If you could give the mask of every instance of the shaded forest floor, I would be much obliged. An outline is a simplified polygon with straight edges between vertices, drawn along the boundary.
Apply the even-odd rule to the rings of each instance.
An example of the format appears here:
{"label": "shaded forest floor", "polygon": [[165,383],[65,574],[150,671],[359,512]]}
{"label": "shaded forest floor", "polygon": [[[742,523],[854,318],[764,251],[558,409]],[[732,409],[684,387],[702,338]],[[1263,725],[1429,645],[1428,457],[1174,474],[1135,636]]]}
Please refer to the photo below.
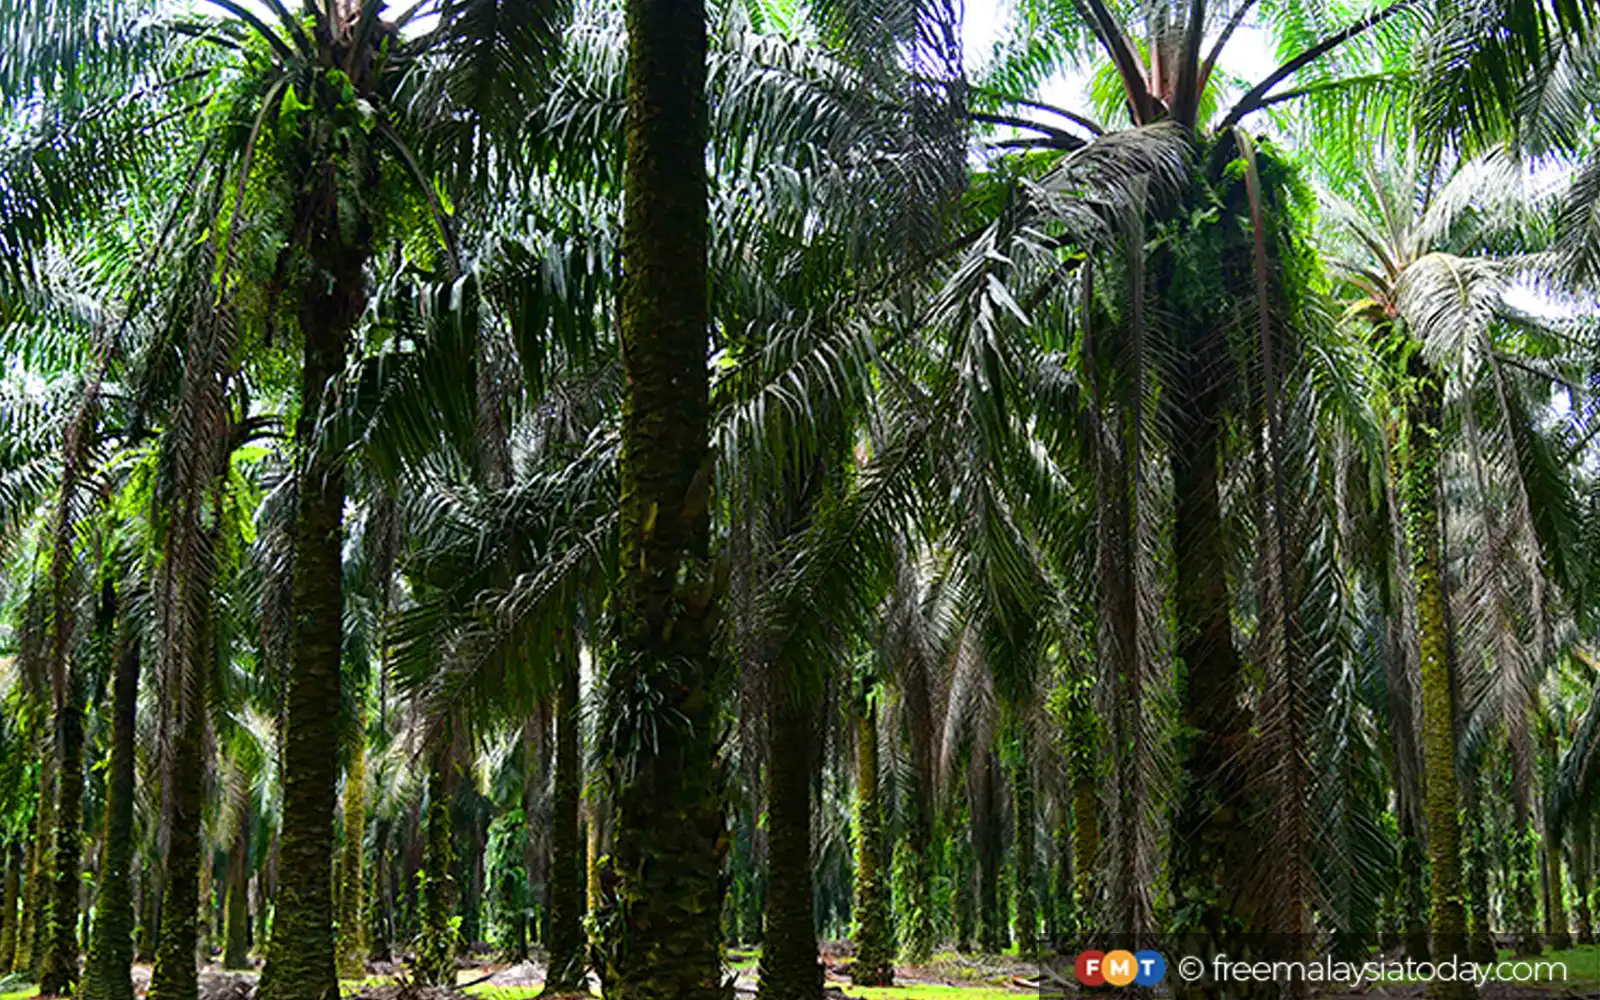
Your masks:
{"label": "shaded forest floor", "polygon": [[[898,965],[896,986],[880,988],[854,987],[848,980],[848,957],[823,956],[827,968],[826,987],[830,996],[871,1000],[1005,1000],[1039,993],[1035,966],[1012,955],[986,955],[943,952],[925,966]],[[1479,990],[1480,1000],[1539,1000],[1556,997],[1600,997],[1600,946],[1584,946],[1540,956],[1543,961],[1566,963],[1567,982],[1525,985],[1494,983]],[[477,1000],[532,1000],[540,995],[543,969],[536,961],[516,965],[463,963],[457,975],[462,993]],[[417,992],[401,989],[394,974],[374,974],[362,979],[341,981],[345,1000],[430,1000],[451,994],[443,989]],[[251,1000],[256,973],[225,972],[214,966],[202,972],[201,1000]],[[1419,984],[1375,986],[1356,990],[1336,989],[1312,993],[1323,1000],[1421,1000],[1425,989]],[[759,952],[733,949],[728,956],[728,971],[734,976],[738,1000],[746,1000],[754,994]],[[38,996],[34,986],[8,992],[0,984],[0,1000],[32,1000]],[[149,978],[149,966],[135,965],[135,989],[140,997]],[[1116,994],[1117,990],[1086,991],[1086,995]],[[1170,995],[1164,985],[1156,994]]]}

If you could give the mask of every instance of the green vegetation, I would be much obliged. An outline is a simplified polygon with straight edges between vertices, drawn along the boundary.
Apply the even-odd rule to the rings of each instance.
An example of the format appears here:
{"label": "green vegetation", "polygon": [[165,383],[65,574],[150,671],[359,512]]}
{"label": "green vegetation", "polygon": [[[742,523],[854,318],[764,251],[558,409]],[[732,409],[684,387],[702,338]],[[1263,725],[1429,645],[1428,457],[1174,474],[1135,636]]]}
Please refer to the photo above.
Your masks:
{"label": "green vegetation", "polygon": [[[597,980],[608,1000],[728,1000],[728,972],[762,1000],[819,1000],[830,982],[883,999],[1014,996],[1034,956],[1149,944],[1208,960],[1395,954],[1567,956],[1582,983],[1597,983],[1595,832],[1600,782],[1600,0],[812,0],[0,0],[0,978],[43,995],[128,1000],[147,966],[152,1000],[196,1000],[206,971],[260,969],[258,1000],[321,1000],[395,980],[450,987],[464,964],[547,965],[548,983],[475,996],[569,995]],[[993,47],[971,44],[985,13],[998,17]],[[1228,991],[1174,982],[1178,1000]]]}

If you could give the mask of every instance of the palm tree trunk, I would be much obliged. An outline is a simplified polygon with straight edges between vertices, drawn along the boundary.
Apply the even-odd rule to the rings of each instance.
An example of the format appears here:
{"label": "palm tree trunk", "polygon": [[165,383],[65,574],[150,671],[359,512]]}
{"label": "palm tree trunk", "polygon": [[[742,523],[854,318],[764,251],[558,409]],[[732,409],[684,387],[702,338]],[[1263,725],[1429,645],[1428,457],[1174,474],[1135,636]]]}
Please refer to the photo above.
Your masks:
{"label": "palm tree trunk", "polygon": [[392,938],[393,904],[390,849],[392,836],[392,820],[380,817],[375,823],[374,850],[371,865],[370,895],[368,908],[370,957],[373,962],[388,962],[392,960],[391,942]]}
{"label": "palm tree trunk", "polygon": [[712,466],[709,452],[706,135],[706,29],[704,0],[626,0],[628,51],[621,336],[626,385],[622,424],[618,657],[608,679],[607,734],[614,804],[615,912],[606,919],[613,931],[602,944],[607,994],[617,1000],[721,998],[720,924],[725,833],[725,788],[717,757],[720,667],[714,655],[711,607],[721,588],[709,557]]}
{"label": "palm tree trunk", "polygon": [[768,872],[765,906],[764,946],[760,962],[758,1000],[821,1000],[824,968],[819,963],[813,913],[814,897],[811,851],[811,785],[813,774],[813,712],[802,700],[775,695],[768,709],[770,747],[768,757]]}
{"label": "palm tree trunk", "polygon": [[154,962],[157,934],[159,930],[161,886],[156,866],[146,863],[140,875],[141,897],[139,908],[140,918],[135,940],[135,961]]}
{"label": "palm tree trunk", "polygon": [[1015,853],[1017,942],[1019,954],[1026,958],[1038,954],[1038,903],[1035,886],[1036,847],[1034,833],[1035,792],[1025,744],[1018,747],[1019,758],[1012,768],[1014,815],[1014,849]]}
{"label": "palm tree trunk", "polygon": [[141,664],[139,638],[125,627],[113,682],[113,722],[106,796],[104,846],[95,910],[96,915],[83,992],[87,1000],[132,1000],[134,993],[132,979],[134,916],[132,892],[133,822],[134,818],[136,711]]}
{"label": "palm tree trunk", "polygon": [[[1422,747],[1429,858],[1432,876],[1430,895],[1434,961],[1466,954],[1466,926],[1462,892],[1452,684],[1447,654],[1442,584],[1443,558],[1439,524],[1438,462],[1440,451],[1442,388],[1433,372],[1413,371],[1413,396],[1408,400],[1402,437],[1396,446],[1401,485],[1401,505],[1410,550],[1407,554],[1416,591],[1423,724]],[[1428,1000],[1456,1000],[1473,995],[1471,984],[1438,980],[1428,983]],[[1421,369],[1421,358],[1415,358],[1412,368]]]}
{"label": "palm tree trunk", "polygon": [[[1577,945],[1590,945],[1595,943],[1593,921],[1589,897],[1591,881],[1592,846],[1590,817],[1582,812],[1574,818],[1572,861],[1575,896],[1575,915],[1577,927]],[[4,944],[0,944],[1,952]]]}
{"label": "palm tree trunk", "polygon": [[1076,911],[1074,904],[1074,878],[1072,828],[1068,821],[1067,805],[1057,790],[1055,797],[1054,817],[1051,824],[1053,848],[1051,907],[1054,926],[1047,931],[1049,938],[1045,945],[1056,951],[1065,951],[1075,931]]}
{"label": "palm tree trunk", "polygon": [[548,970],[544,989],[546,993],[583,992],[587,987],[585,938],[582,922],[585,909],[585,862],[580,830],[581,785],[579,664],[572,639],[562,636],[560,654],[562,673],[557,697],[555,727],[555,770],[552,795],[551,860],[547,898],[550,911],[547,936]]}
{"label": "palm tree trunk", "polygon": [[[205,761],[204,746],[205,708],[203,656],[192,656],[195,675],[179,681],[184,690],[167,694],[178,699],[178,721],[168,778],[171,783],[166,820],[168,837],[160,926],[149,991],[150,1000],[195,1000],[198,994],[196,955],[199,938],[198,914],[202,899],[202,855]],[[184,594],[183,601],[195,600],[194,595]],[[209,642],[201,642],[201,649],[209,649]]]}
{"label": "palm tree trunk", "polygon": [[78,929],[82,824],[83,768],[83,719],[80,670],[69,664],[65,695],[56,706],[55,726],[57,747],[57,792],[50,872],[48,919],[40,969],[40,996],[66,995],[74,990],[79,976],[79,954]]}
{"label": "palm tree trunk", "polygon": [[38,970],[48,926],[50,863],[49,845],[54,826],[56,761],[53,753],[47,755],[42,771],[36,808],[34,837],[29,851],[29,858],[24,868],[25,880],[14,969],[31,976]]}
{"label": "palm tree trunk", "polygon": [[1463,814],[1467,817],[1467,851],[1468,865],[1467,874],[1469,930],[1468,953],[1473,962],[1494,962],[1496,953],[1491,926],[1488,870],[1489,860],[1486,825],[1478,792],[1479,776],[1475,774],[1463,790],[1464,804]]}
{"label": "palm tree trunk", "polygon": [[1571,948],[1572,942],[1565,906],[1565,880],[1562,859],[1562,847],[1559,831],[1552,830],[1545,840],[1544,850],[1547,881],[1547,909],[1550,926],[1547,936],[1547,943],[1551,948],[1562,950]]}
{"label": "palm tree trunk", "polygon": [[237,824],[229,850],[227,882],[225,892],[224,969],[249,969],[250,925],[249,894],[250,880],[251,813],[247,797],[239,807]]}
{"label": "palm tree trunk", "polygon": [[22,870],[26,856],[21,840],[6,844],[4,850],[3,867],[0,871],[0,977],[10,972],[15,957],[19,918],[18,911]]}
{"label": "palm tree trunk", "polygon": [[952,865],[955,876],[955,944],[958,951],[965,953],[973,950],[974,928],[974,910],[973,887],[975,883],[973,876],[973,847],[967,836],[954,839],[952,846]]}
{"label": "palm tree trunk", "polygon": [[438,743],[429,754],[429,770],[427,782],[426,842],[422,886],[422,929],[417,948],[416,981],[422,986],[453,986],[455,982],[454,954],[455,944],[451,920],[453,908],[454,882],[451,873],[453,859],[450,798],[447,779],[450,740],[435,736]]}
{"label": "palm tree trunk", "polygon": [[[1240,661],[1233,640],[1219,481],[1222,417],[1213,374],[1205,370],[1206,348],[1197,346],[1192,352],[1177,411],[1188,418],[1175,433],[1172,456],[1175,515],[1173,549],[1176,566],[1176,654],[1182,664],[1180,726],[1190,737],[1180,751],[1186,782],[1173,822],[1172,877],[1174,905],[1187,915],[1181,928],[1185,950],[1205,961],[1220,953],[1235,957],[1252,952],[1251,934],[1261,930],[1258,908],[1268,903],[1247,891],[1257,847],[1246,819],[1250,814],[1244,768],[1249,732],[1239,705]],[[1174,991],[1179,997],[1203,995],[1206,986],[1179,984]]]}
{"label": "palm tree trunk", "polygon": [[1003,861],[1002,826],[1000,815],[1000,780],[996,774],[998,767],[992,751],[985,750],[979,767],[972,807],[973,842],[977,872],[978,894],[978,925],[979,946],[982,951],[993,954],[1003,952],[1008,945],[1006,920],[1002,916],[1003,909],[1000,884]]}
{"label": "palm tree trunk", "polygon": [[855,959],[851,967],[852,983],[857,986],[893,986],[895,945],[890,915],[889,879],[884,862],[884,839],[881,807],[876,702],[869,696],[858,724],[857,741],[857,811],[855,897],[853,903]]}
{"label": "palm tree trunk", "polygon": [[344,786],[344,836],[341,862],[342,874],[338,920],[338,970],[343,977],[358,979],[364,977],[366,948],[363,906],[365,891],[363,844],[366,821],[366,781],[365,734],[359,722],[352,743]]}
{"label": "palm tree trunk", "polygon": [[298,455],[293,583],[294,635],[287,681],[283,743],[283,814],[287,819],[278,841],[278,877],[272,933],[260,987],[260,1000],[335,1000],[338,994],[335,954],[332,872],[340,732],[344,478],[341,463],[318,448],[316,429],[328,384],[343,371],[349,333],[366,305],[363,269],[370,253],[360,234],[349,244],[340,229],[357,220],[341,219],[331,177],[316,176],[294,213],[308,234],[308,254],[318,273],[301,291],[299,322],[304,343],[299,417],[296,428]]}
{"label": "palm tree trunk", "polygon": [[1101,847],[1098,790],[1096,775],[1099,730],[1088,685],[1080,685],[1073,693],[1068,710],[1068,771],[1071,782],[1072,835],[1072,922],[1067,931],[1084,941],[1097,915],[1098,893],[1099,889],[1097,875]]}

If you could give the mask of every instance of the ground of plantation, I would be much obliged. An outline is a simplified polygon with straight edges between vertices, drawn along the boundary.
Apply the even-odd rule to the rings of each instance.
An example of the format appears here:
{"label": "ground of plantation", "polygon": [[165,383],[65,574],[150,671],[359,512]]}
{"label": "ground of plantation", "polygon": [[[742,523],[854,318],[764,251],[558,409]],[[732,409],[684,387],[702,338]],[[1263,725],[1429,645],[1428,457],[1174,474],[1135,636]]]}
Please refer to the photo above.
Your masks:
{"label": "ground of plantation", "polygon": [[[827,989],[858,1000],[1008,1000],[1041,992],[1034,978],[1034,967],[1011,956],[983,956],[945,952],[925,966],[899,966],[895,987],[873,988],[852,986],[844,973],[847,962],[828,961]],[[1529,985],[1493,984],[1479,991],[1481,1000],[1532,1000],[1600,994],[1600,946],[1583,946],[1540,956],[1544,961],[1566,963],[1567,982]],[[535,962],[518,965],[483,965],[460,969],[457,982],[476,1000],[531,1000],[539,995],[541,970]],[[247,1000],[252,974],[211,971],[202,974],[201,1000]],[[364,979],[343,981],[345,997],[387,1000],[401,996],[391,975],[371,975]],[[749,997],[754,993],[759,955],[753,951],[733,951],[728,958],[729,971],[734,975],[739,997]],[[1377,986],[1352,993],[1334,992],[1319,994],[1325,1000],[1367,1000],[1379,997],[1409,1000],[1423,996],[1421,985]],[[38,991],[32,986],[8,993],[0,989],[0,1000],[34,1000]],[[135,966],[135,983],[141,997],[149,974],[148,966]]]}

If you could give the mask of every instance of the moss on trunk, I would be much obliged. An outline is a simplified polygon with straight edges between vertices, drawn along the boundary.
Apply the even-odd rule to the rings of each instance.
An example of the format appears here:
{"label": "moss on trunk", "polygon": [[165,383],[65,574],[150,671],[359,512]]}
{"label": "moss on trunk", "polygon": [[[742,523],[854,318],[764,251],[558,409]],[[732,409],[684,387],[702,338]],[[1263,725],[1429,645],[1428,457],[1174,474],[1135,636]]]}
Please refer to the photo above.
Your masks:
{"label": "moss on trunk", "polygon": [[582,992],[586,985],[586,944],[583,923],[586,902],[585,881],[585,852],[580,830],[580,815],[582,779],[580,751],[581,715],[578,660],[571,641],[564,636],[559,654],[562,671],[555,708],[555,752],[550,839],[550,869],[546,886],[549,911],[547,935],[548,970],[544,990],[548,993]]}
{"label": "moss on trunk", "polygon": [[40,965],[40,996],[68,995],[75,990],[79,976],[79,949],[78,930],[82,826],[83,768],[83,730],[82,687],[78,667],[69,664],[64,697],[57,703],[55,716],[57,791],[48,886],[49,904]]}
{"label": "moss on trunk", "polygon": [[[192,655],[192,670],[180,693],[168,692],[178,702],[172,765],[168,774],[172,787],[168,796],[167,844],[160,928],[149,990],[150,1000],[195,1000],[198,994],[196,955],[200,932],[198,919],[204,896],[202,889],[202,863],[206,723],[205,664],[207,655]],[[184,594],[185,601],[197,600],[197,594]],[[203,651],[209,652],[209,642],[201,639]]]}
{"label": "moss on trunk", "polygon": [[0,977],[10,972],[16,952],[16,941],[18,926],[18,913],[22,867],[27,858],[21,840],[6,843],[0,851]]}
{"label": "moss on trunk", "polygon": [[973,845],[977,872],[978,926],[979,947],[982,951],[993,954],[1003,952],[1009,943],[1001,889],[1003,858],[1001,807],[1002,784],[994,754],[991,750],[985,754],[972,799]]}
{"label": "moss on trunk", "polygon": [[37,972],[48,922],[47,914],[50,897],[50,845],[54,823],[55,755],[50,753],[42,770],[36,809],[34,834],[24,872],[25,877],[22,908],[19,920],[17,946],[14,969],[30,977]]}
{"label": "moss on trunk", "polygon": [[344,785],[344,820],[338,924],[338,971],[342,977],[359,979],[365,975],[366,942],[363,909],[365,890],[363,844],[366,822],[366,781],[365,734],[358,725],[352,740]]}
{"label": "moss on trunk", "polygon": [[1038,905],[1035,876],[1036,856],[1034,829],[1035,794],[1025,748],[1019,744],[1015,749],[1019,757],[1010,767],[1014,809],[1013,843],[1014,847],[1016,895],[1016,940],[1019,952],[1024,957],[1032,957],[1038,954]]}
{"label": "moss on trunk", "polygon": [[706,136],[706,20],[703,0],[627,0],[626,144],[620,328],[625,379],[621,439],[617,657],[607,675],[603,742],[613,800],[615,893],[605,893],[601,953],[606,993],[613,1000],[706,1000],[728,996],[722,977],[720,933],[726,836],[726,794],[717,752],[722,676],[713,648],[714,606],[722,583],[710,557],[712,462],[709,452]]}
{"label": "moss on trunk", "polygon": [[341,462],[317,448],[317,423],[328,384],[343,371],[348,337],[366,302],[363,270],[368,254],[360,220],[340,218],[332,165],[311,168],[312,178],[294,213],[307,234],[308,255],[315,274],[300,288],[299,323],[304,343],[299,416],[295,430],[298,453],[292,595],[294,626],[286,689],[283,741],[283,816],[288,817],[278,841],[278,877],[272,933],[260,987],[260,1000],[336,1000],[338,993],[335,953],[332,872],[341,711],[342,562],[344,481]]}
{"label": "moss on trunk", "polygon": [[[1439,461],[1443,392],[1438,375],[1425,369],[1421,357],[1413,356],[1408,374],[1409,389],[1404,420],[1395,447],[1408,559],[1416,595],[1423,725],[1422,746],[1428,849],[1432,879],[1430,889],[1432,956],[1436,962],[1466,955],[1466,926],[1461,873],[1458,790],[1455,767],[1456,744],[1455,721],[1442,583],[1443,555],[1439,524]],[[1473,995],[1471,984],[1436,980],[1428,985],[1429,1000],[1459,1000]]]}
{"label": "moss on trunk", "polygon": [[1589,899],[1592,873],[1591,818],[1582,812],[1573,819],[1572,875],[1575,893],[1574,908],[1576,924],[1576,944],[1589,945],[1595,943],[1592,913]]}
{"label": "moss on trunk", "polygon": [[224,948],[223,967],[229,969],[250,968],[249,954],[251,937],[249,894],[251,870],[250,859],[253,820],[247,796],[240,796],[244,800],[238,804],[236,823],[228,853],[224,908]]}
{"label": "moss on trunk", "polygon": [[796,699],[775,695],[767,712],[770,744],[767,753],[768,815],[767,887],[764,912],[764,946],[760,963],[758,993],[759,1000],[821,1000],[824,970],[819,961],[813,914],[814,900],[812,863],[810,794],[815,756],[812,749],[814,720],[809,706]]}
{"label": "moss on trunk", "polygon": [[132,870],[136,739],[136,708],[141,667],[139,638],[129,629],[124,628],[113,684],[113,721],[105,807],[105,832],[95,908],[96,916],[85,974],[84,995],[89,1000],[132,1000],[134,993],[131,973],[134,925]]}
{"label": "moss on trunk", "polygon": [[[1219,484],[1223,414],[1217,374],[1209,369],[1217,352],[1227,347],[1199,334],[1189,346],[1174,412],[1178,414],[1172,457],[1175,515],[1173,531],[1177,657],[1180,662],[1180,761],[1185,776],[1174,816],[1171,855],[1173,906],[1182,916],[1177,928],[1185,950],[1207,962],[1215,955],[1263,957],[1261,908],[1269,902],[1251,889],[1259,845],[1249,823],[1251,797],[1245,764],[1250,737],[1247,718],[1240,706],[1241,662],[1234,641],[1225,568],[1228,562]],[[1174,983],[1174,995],[1180,998],[1208,995],[1216,990],[1215,985]]]}
{"label": "moss on trunk", "polygon": [[1476,775],[1463,790],[1467,843],[1466,849],[1469,929],[1468,954],[1473,962],[1494,962],[1496,954],[1491,925],[1488,869],[1490,864],[1487,837],[1481,803],[1476,786],[1478,780]]}
{"label": "moss on trunk", "polygon": [[881,805],[876,701],[869,694],[858,722],[857,743],[856,863],[853,906],[855,958],[851,968],[852,983],[857,986],[887,986],[893,984],[895,948],[891,915],[890,884],[884,858],[884,832]]}
{"label": "moss on trunk", "polygon": [[452,919],[454,898],[452,827],[448,774],[448,755],[449,741],[436,735],[439,744],[430,751],[427,789],[426,836],[421,887],[422,927],[416,950],[415,979],[421,986],[455,985],[454,963],[456,928]]}
{"label": "moss on trunk", "polygon": [[374,849],[371,861],[370,895],[368,904],[370,959],[375,962],[391,962],[393,893],[392,889],[390,847],[392,836],[392,820],[380,817],[375,824]]}

